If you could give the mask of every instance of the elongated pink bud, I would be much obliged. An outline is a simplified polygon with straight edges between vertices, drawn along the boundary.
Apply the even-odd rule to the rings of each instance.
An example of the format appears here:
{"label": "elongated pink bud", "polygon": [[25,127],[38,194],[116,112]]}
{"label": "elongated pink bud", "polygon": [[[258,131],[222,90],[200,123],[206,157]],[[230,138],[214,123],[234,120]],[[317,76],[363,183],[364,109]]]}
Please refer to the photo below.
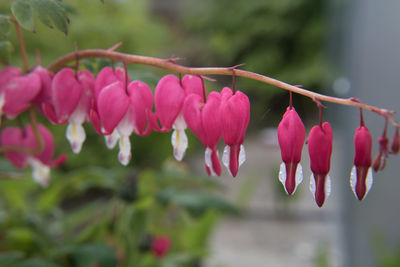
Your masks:
{"label": "elongated pink bud", "polygon": [[243,93],[237,90],[235,94],[233,94],[230,88],[224,87],[221,93],[221,123],[224,141],[227,145],[224,150],[223,161],[224,164],[228,169],[233,177],[235,177],[241,164],[245,161],[245,153],[243,144],[247,127],[249,122],[250,114],[250,105],[248,97]]}
{"label": "elongated pink bud", "polygon": [[325,200],[329,195],[331,190],[330,187],[331,182],[328,174],[330,169],[330,161],[332,150],[332,146],[333,136],[331,127],[328,122],[324,122],[321,126],[314,126],[311,130],[309,134],[308,143],[308,148],[309,152],[311,169],[313,173],[310,179],[310,188],[315,198],[316,203],[320,208],[324,204]]}
{"label": "elongated pink bud", "polygon": [[203,97],[194,93],[189,95],[185,100],[183,108],[183,116],[189,128],[200,140],[206,148],[205,155],[205,164],[207,172],[210,175],[214,174],[219,176],[221,173],[221,167],[218,156],[217,145],[222,136],[222,131],[220,113],[221,97],[219,93],[215,92],[211,92],[208,97],[206,103],[203,103]]}
{"label": "elongated pink bud", "polygon": [[295,192],[296,188],[301,182],[303,178],[301,167],[300,165],[298,169],[298,165],[301,159],[302,148],[305,140],[305,127],[294,108],[288,107],[278,127],[277,134],[278,132],[278,139],[281,151],[281,156],[285,166],[282,165],[280,173],[280,180],[284,186],[287,193],[290,195]]}
{"label": "elongated pink bud", "polygon": [[357,128],[354,137],[355,152],[354,161],[354,166],[351,171],[350,182],[351,187],[356,197],[361,200],[366,196],[372,185],[373,180],[371,168],[372,139],[370,132],[366,126],[361,126]]}

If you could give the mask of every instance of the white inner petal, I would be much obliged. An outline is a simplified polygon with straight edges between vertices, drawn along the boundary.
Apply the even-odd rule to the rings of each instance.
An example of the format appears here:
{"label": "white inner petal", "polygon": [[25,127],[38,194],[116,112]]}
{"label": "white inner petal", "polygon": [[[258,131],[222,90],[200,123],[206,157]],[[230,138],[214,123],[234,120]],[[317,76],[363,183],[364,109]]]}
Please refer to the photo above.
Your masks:
{"label": "white inner petal", "polygon": [[330,175],[328,174],[326,178],[325,185],[325,200],[327,200],[331,193],[331,184],[332,184]]}
{"label": "white inner petal", "polygon": [[293,193],[295,192],[299,184],[303,181],[303,177],[302,166],[300,163],[298,163],[296,171],[295,179],[296,183],[296,185],[295,189]]}
{"label": "white inner petal", "polygon": [[113,132],[112,133],[112,134],[104,136],[106,145],[108,149],[113,149],[116,145],[120,137],[120,136],[117,130],[115,128]]}
{"label": "white inner petal", "polygon": [[36,182],[41,185],[41,186],[46,187],[49,185],[50,179],[50,168],[46,165],[45,165],[40,161],[34,158],[30,158],[28,163],[32,168],[32,176],[35,182]]}
{"label": "white inner petal", "polygon": [[285,164],[283,161],[280,166],[279,176],[279,180],[282,184],[284,188],[286,193],[287,193],[286,186],[285,187],[286,181],[286,177],[287,179],[286,173],[286,169]]}
{"label": "white inner petal", "polygon": [[212,165],[211,154],[212,156],[212,151],[211,149],[207,147],[205,151],[205,163],[207,167],[208,167],[210,171],[212,176],[216,176],[216,174],[213,169]]}
{"label": "white inner petal", "polygon": [[73,152],[77,154],[81,151],[82,145],[86,138],[85,130],[81,124],[77,124],[70,122],[69,123],[66,130],[66,137],[70,144]]}
{"label": "white inner petal", "polygon": [[315,200],[316,185],[315,181],[314,176],[315,175],[311,174],[310,179],[310,184],[309,188]]}
{"label": "white inner petal", "polygon": [[239,159],[239,167],[244,163],[246,159],[246,155],[244,146],[242,145],[240,146]]}
{"label": "white inner petal", "polygon": [[3,114],[2,109],[5,103],[5,94],[4,92],[0,94],[0,116]]}
{"label": "white inner petal", "polygon": [[357,175],[356,172],[356,166],[353,166],[351,170],[350,179],[350,185],[353,192],[356,198],[358,198],[356,192],[355,188],[356,188]]}
{"label": "white inner petal", "polygon": [[130,162],[131,158],[131,145],[130,141],[129,136],[121,136],[119,140],[119,146],[120,150],[118,156],[118,158],[121,164],[125,166]]}
{"label": "white inner petal", "polygon": [[132,116],[133,114],[129,108],[128,110],[122,119],[119,123],[116,128],[118,132],[121,136],[130,136],[134,130],[135,126],[134,125],[133,116]]}
{"label": "white inner petal", "polygon": [[369,167],[366,180],[366,192],[365,196],[367,195],[371,188],[373,183],[373,176],[371,167]]}
{"label": "white inner petal", "polygon": [[174,122],[173,127],[173,129],[181,130],[185,130],[187,126],[183,116],[182,111],[177,117]]}
{"label": "white inner petal", "polygon": [[226,145],[224,148],[222,159],[223,164],[229,171],[230,155],[230,146]]}
{"label": "white inner petal", "polygon": [[183,158],[185,154],[185,152],[188,146],[188,140],[184,129],[174,129],[171,137],[171,141],[173,148],[173,154],[176,160],[181,161]]}

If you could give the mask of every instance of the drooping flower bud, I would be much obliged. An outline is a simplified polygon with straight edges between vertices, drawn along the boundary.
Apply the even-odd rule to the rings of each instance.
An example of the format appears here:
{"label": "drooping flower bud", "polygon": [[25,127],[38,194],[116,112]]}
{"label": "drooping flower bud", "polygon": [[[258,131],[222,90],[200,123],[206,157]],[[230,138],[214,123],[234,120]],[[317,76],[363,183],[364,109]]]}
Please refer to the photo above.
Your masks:
{"label": "drooping flower bud", "polygon": [[302,167],[300,164],[302,149],[305,138],[305,127],[297,113],[293,107],[288,107],[278,127],[277,133],[278,135],[278,139],[281,151],[281,155],[283,163],[280,165],[279,179],[283,185],[287,193],[290,195],[294,193],[297,187],[303,181]]}
{"label": "drooping flower bud", "polygon": [[391,146],[391,152],[394,154],[398,154],[399,152],[400,147],[400,143],[399,128],[397,127],[395,131],[395,134],[394,134]]}
{"label": "drooping flower bud", "polygon": [[234,95],[230,88],[224,87],[221,93],[222,100],[221,103],[221,123],[225,145],[222,161],[233,177],[237,175],[238,170],[245,160],[245,152],[243,144],[247,127],[249,122],[250,114],[250,103],[248,97],[243,93],[237,90]]}
{"label": "drooping flower bud", "polygon": [[[0,140],[1,146],[16,146],[23,147],[24,145],[24,134],[22,129],[17,127],[6,127],[1,131]],[[27,163],[27,156],[26,154],[22,152],[12,151],[8,151],[4,153],[6,157],[16,168],[22,169],[26,167]]]}
{"label": "drooping flower bud", "polygon": [[353,191],[356,197],[361,201],[367,194],[372,186],[373,178],[371,168],[372,137],[367,127],[365,126],[361,126],[357,128],[354,137],[355,152],[354,161],[354,165],[351,171],[350,180],[350,184]]}
{"label": "drooping flower bud", "polygon": [[331,190],[331,183],[330,176],[328,175],[330,168],[330,161],[332,150],[332,144],[333,136],[331,127],[328,122],[324,122],[321,126],[314,126],[311,130],[309,134],[308,141],[308,148],[309,152],[311,169],[313,173],[310,178],[310,189],[313,195],[318,206],[322,207],[326,199],[330,194]]}
{"label": "drooping flower bud", "polygon": [[386,135],[386,130],[384,130],[382,136],[378,137],[379,148],[379,152],[378,153],[374,158],[373,163],[372,165],[375,172],[377,172],[384,169],[386,165],[386,160],[389,155],[389,151],[388,144],[389,146],[389,141]]}
{"label": "drooping flower bud", "polygon": [[211,92],[207,98],[206,104],[203,102],[203,98],[197,94],[192,94],[187,97],[184,103],[183,112],[184,118],[189,128],[200,140],[206,148],[205,153],[205,165],[208,175],[221,175],[221,166],[219,160],[217,148],[218,143],[222,136],[220,108],[221,102],[221,95],[216,92]]}

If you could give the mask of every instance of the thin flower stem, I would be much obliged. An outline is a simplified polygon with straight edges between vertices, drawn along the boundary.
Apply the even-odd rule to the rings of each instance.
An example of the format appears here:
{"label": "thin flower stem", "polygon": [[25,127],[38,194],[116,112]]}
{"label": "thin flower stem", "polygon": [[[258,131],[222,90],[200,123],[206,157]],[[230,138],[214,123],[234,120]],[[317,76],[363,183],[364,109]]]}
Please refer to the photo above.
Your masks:
{"label": "thin flower stem", "polygon": [[[78,52],[80,58],[108,58],[115,61],[124,61],[127,63],[131,63],[148,65],[184,74],[201,75],[221,75],[232,76],[232,67],[193,68],[180,65],[171,60],[145,56],[135,55],[100,49],[90,49],[88,50],[82,50]],[[374,112],[388,119],[393,126],[400,127],[400,124],[392,118],[392,117],[395,112],[393,111],[354,101],[354,98],[341,98],[329,96],[310,91],[303,88],[293,85],[256,73],[235,68],[235,76],[243,77],[255,80],[281,88],[316,100],[334,103],[342,105],[358,107],[364,109]],[[75,58],[75,52],[64,55],[54,62],[47,68],[51,71],[55,72],[65,66]]]}
{"label": "thin flower stem", "polygon": [[22,34],[21,28],[18,22],[15,18],[11,17],[10,19],[15,25],[17,36],[21,52],[21,56],[23,61],[24,71],[26,74],[29,70],[29,67],[27,58],[26,51]]}

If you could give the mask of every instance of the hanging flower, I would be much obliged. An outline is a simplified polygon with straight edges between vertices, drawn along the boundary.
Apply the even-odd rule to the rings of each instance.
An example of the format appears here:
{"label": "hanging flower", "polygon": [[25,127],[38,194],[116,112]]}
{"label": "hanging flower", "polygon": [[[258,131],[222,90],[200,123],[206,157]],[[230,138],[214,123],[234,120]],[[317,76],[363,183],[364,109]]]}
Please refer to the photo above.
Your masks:
{"label": "hanging flower", "polygon": [[221,170],[217,148],[218,143],[222,136],[222,133],[220,113],[221,95],[216,92],[211,92],[207,98],[206,104],[203,102],[203,98],[197,94],[192,94],[187,97],[184,103],[183,112],[185,121],[190,129],[200,140],[206,148],[205,153],[205,165],[208,175],[216,175],[220,176]]}
{"label": "hanging flower", "polygon": [[372,139],[370,132],[366,126],[362,125],[363,126],[358,127],[355,133],[354,138],[355,152],[354,161],[354,165],[351,171],[350,180],[350,184],[353,191],[356,197],[361,201],[367,194],[372,186],[373,178],[371,168]]}
{"label": "hanging flower", "polygon": [[397,154],[399,153],[400,145],[400,141],[399,128],[397,127],[395,131],[395,134],[394,134],[391,146],[391,151],[393,154]]}
{"label": "hanging flower", "polygon": [[[54,151],[54,140],[50,131],[44,125],[38,124],[38,130],[40,135],[43,139],[44,148],[38,154],[28,154],[20,152],[9,151],[5,153],[6,158],[15,166],[20,169],[24,168],[28,165],[30,165],[32,169],[32,178],[38,183],[43,186],[48,186],[50,181],[50,168],[59,166],[61,164],[66,160],[66,155],[62,155],[53,161]],[[1,144],[5,146],[19,146],[34,149],[38,147],[39,145],[31,125],[29,125],[23,130],[16,127],[6,127],[1,133]]]}
{"label": "hanging flower", "polygon": [[300,164],[302,149],[305,138],[305,127],[297,113],[293,107],[288,107],[278,127],[277,133],[278,135],[278,139],[281,151],[281,155],[283,163],[280,166],[279,179],[283,185],[287,193],[290,195],[294,193],[297,187],[303,181],[302,167]]}
{"label": "hanging flower", "polygon": [[[160,132],[165,132],[170,131],[173,127],[173,132],[171,137],[171,141],[173,148],[173,153],[176,160],[181,161],[183,158],[188,145],[188,141],[185,132],[187,126],[182,114],[182,110],[185,98],[188,95],[194,93],[202,96],[203,88],[203,84],[200,77],[192,75],[185,75],[181,82],[175,75],[166,75],[159,81],[155,89],[154,99],[155,109],[155,116],[151,114],[150,120],[154,129]],[[157,119],[160,121],[161,127],[157,124]]]}
{"label": "hanging flower", "polygon": [[243,93],[237,90],[234,95],[230,88],[224,87],[221,93],[222,100],[221,103],[221,124],[225,146],[222,159],[223,163],[233,177],[236,177],[239,167],[244,163],[246,156],[243,144],[247,127],[249,122],[250,114],[250,105],[248,97]]}
{"label": "hanging flower", "polygon": [[39,93],[41,88],[41,81],[39,76],[35,73],[29,73],[21,76],[19,68],[11,67],[7,67],[0,72],[0,81],[2,82],[0,86],[0,115],[3,114],[7,115],[8,118],[12,119],[16,117],[21,113],[26,110],[34,99]]}
{"label": "hanging flower", "polygon": [[328,174],[330,169],[330,161],[332,150],[332,144],[333,136],[331,127],[328,122],[324,122],[321,126],[314,126],[311,130],[309,134],[308,141],[308,148],[309,152],[311,169],[313,173],[310,178],[310,189],[313,195],[318,206],[322,207],[326,199],[330,194],[331,190],[331,180]]}

